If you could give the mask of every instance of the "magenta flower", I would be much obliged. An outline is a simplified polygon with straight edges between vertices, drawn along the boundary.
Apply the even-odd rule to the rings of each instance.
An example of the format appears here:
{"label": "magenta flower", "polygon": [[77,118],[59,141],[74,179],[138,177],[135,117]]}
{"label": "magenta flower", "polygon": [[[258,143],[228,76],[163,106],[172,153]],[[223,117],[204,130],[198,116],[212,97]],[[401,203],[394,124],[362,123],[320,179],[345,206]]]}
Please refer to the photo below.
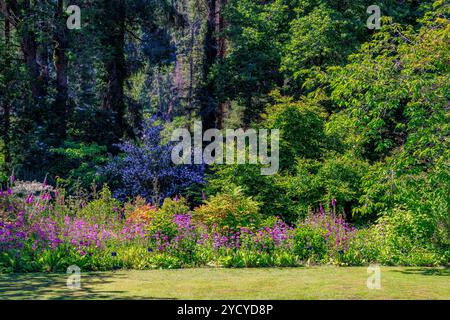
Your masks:
{"label": "magenta flower", "polygon": [[29,204],[33,203],[34,197],[34,196],[35,195],[31,194],[27,197],[26,202],[28,204]]}

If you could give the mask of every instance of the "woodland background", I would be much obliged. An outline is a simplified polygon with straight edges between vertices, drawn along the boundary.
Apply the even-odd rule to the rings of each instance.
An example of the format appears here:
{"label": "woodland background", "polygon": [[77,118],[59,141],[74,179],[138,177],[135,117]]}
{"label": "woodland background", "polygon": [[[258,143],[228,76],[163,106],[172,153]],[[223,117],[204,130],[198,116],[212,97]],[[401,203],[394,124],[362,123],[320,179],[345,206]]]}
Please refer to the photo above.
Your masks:
{"label": "woodland background", "polygon": [[[374,1],[358,0],[110,0],[86,1],[2,0],[0,20],[0,78],[1,134],[0,177],[5,188],[12,171],[21,180],[44,180],[74,193],[108,184],[118,198],[127,199],[140,196],[152,202],[162,201],[163,196],[185,195],[193,206],[204,197],[227,191],[232,186],[261,202],[264,215],[281,215],[285,221],[295,221],[310,211],[333,202],[350,222],[370,224],[383,215],[398,211],[407,212],[413,220],[424,214],[448,231],[449,187],[449,6],[445,1],[377,0],[382,12],[382,30],[367,29],[368,7]],[[187,126],[199,118],[205,128],[278,128],[282,131],[280,172],[276,176],[261,177],[256,166],[217,166],[186,172],[181,181],[166,172],[171,165],[159,159],[154,144],[159,139],[164,142],[173,128]],[[69,30],[66,25],[68,5],[78,5],[82,11],[81,30]],[[150,122],[159,126],[153,137],[146,139],[144,134],[153,128]],[[136,165],[142,172],[131,172]]]}

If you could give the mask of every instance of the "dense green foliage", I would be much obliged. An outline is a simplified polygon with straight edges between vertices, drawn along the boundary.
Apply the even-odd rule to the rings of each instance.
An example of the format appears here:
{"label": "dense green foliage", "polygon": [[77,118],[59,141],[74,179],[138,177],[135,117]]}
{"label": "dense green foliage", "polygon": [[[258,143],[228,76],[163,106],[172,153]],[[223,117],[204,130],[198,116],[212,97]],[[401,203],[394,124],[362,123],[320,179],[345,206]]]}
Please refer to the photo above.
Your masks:
{"label": "dense green foliage", "polygon": [[[113,216],[121,215],[121,221],[148,223],[146,231],[177,243],[148,258],[146,245],[107,245],[106,249],[81,253],[68,247],[44,248],[40,257],[14,257],[15,251],[3,251],[0,266],[8,270],[53,270],[74,261],[90,269],[174,267],[212,263],[227,266],[292,266],[300,262],[354,264],[373,263],[427,265],[448,263],[450,247],[450,6],[446,1],[379,0],[382,18],[380,30],[367,29],[370,1],[312,0],[130,0],[74,1],[82,10],[82,29],[67,30],[64,1],[27,1],[5,0],[0,7],[0,182],[2,223],[10,223],[10,193],[19,194],[13,180],[39,180],[54,186],[69,199],[83,199],[83,209],[60,203],[63,214],[106,222]],[[199,168],[175,166],[171,161],[170,132],[179,127],[191,128],[194,120],[201,120],[204,128],[280,129],[280,169],[275,175],[261,176],[259,165],[213,165]],[[254,245],[249,237],[237,252],[182,241],[173,217],[191,212],[198,237],[202,228],[228,235],[230,228],[276,228],[275,215],[294,228],[288,246]],[[340,246],[341,238],[330,239],[325,226],[310,217],[315,211],[326,211],[359,229]],[[22,199],[27,202],[38,192],[24,181]],[[159,126],[147,128],[148,118]],[[178,194],[185,197],[180,201],[170,199]],[[33,256],[30,242],[24,250]]]}

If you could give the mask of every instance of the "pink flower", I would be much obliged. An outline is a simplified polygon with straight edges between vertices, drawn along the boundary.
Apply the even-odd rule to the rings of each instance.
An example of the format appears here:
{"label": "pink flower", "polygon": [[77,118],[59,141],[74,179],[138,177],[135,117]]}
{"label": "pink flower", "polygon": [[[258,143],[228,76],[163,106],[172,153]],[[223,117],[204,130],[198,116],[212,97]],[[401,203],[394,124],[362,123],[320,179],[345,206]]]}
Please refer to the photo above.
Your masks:
{"label": "pink flower", "polygon": [[31,194],[27,197],[26,202],[28,204],[34,203],[33,202],[34,198],[33,194]]}

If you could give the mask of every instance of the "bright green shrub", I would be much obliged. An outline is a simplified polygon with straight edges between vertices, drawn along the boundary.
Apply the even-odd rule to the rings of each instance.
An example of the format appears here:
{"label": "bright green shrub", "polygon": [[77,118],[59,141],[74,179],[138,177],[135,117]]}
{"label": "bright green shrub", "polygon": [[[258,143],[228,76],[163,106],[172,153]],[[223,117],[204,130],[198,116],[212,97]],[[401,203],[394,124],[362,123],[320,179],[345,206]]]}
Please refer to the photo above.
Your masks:
{"label": "bright green shrub", "polygon": [[415,248],[429,248],[437,252],[447,252],[450,247],[450,215],[450,197],[448,193],[450,186],[450,174],[448,160],[439,159],[433,167],[427,172],[417,172],[417,170],[408,170],[399,164],[391,163],[389,168],[384,168],[379,165],[373,166],[363,179],[363,186],[366,194],[360,199],[363,204],[356,212],[362,216],[378,214],[380,218],[378,224],[383,227],[389,241],[390,252],[385,255],[401,256],[405,253],[411,252]]}
{"label": "bright green shrub", "polygon": [[378,239],[378,243],[382,248],[379,259],[383,263],[397,265],[438,265],[445,262],[445,255],[449,245],[433,243],[433,239],[436,229],[432,216],[426,213],[413,212],[408,210],[398,208],[393,210],[388,214],[381,218],[375,228],[383,237],[383,239]]}
{"label": "bright green shrub", "polygon": [[300,227],[295,230],[294,241],[294,252],[301,260],[306,261],[322,262],[326,260],[327,253],[326,230],[319,228],[315,228],[305,225]]}
{"label": "bright green shrub", "polygon": [[366,229],[361,229],[356,231],[355,237],[351,238],[349,242],[347,250],[345,250],[340,254],[336,255],[338,264],[347,266],[368,265],[372,263],[376,263],[380,261],[380,255],[383,241],[382,236],[378,234],[374,228],[368,228]]}
{"label": "bright green shrub", "polygon": [[291,267],[298,266],[299,264],[296,257],[292,252],[282,251],[277,251],[272,253],[264,252],[258,252],[250,250],[240,250],[235,252],[231,251],[227,252],[227,254],[223,254],[218,257],[218,262],[220,266],[227,267],[237,268],[260,267]]}
{"label": "bright green shrub", "polygon": [[260,203],[254,200],[250,197],[244,195],[241,188],[236,186],[230,188],[228,192],[218,194],[206,200],[204,205],[196,208],[193,213],[194,219],[202,222],[209,226],[216,225],[220,227],[237,227],[244,226],[249,227],[258,225],[262,218],[259,211]]}
{"label": "bright green shrub", "polygon": [[271,93],[275,103],[267,107],[262,126],[267,128],[280,130],[280,170],[288,169],[292,170],[295,164],[295,158],[300,157],[311,159],[316,159],[320,157],[327,138],[324,133],[325,112],[315,104],[309,104],[304,101],[295,101],[290,97],[282,97],[278,91]]}
{"label": "bright green shrub", "polygon": [[94,200],[90,202],[81,210],[80,214],[85,217],[95,219],[99,221],[106,221],[109,219],[119,219],[119,208],[121,208],[120,202],[114,198],[113,198],[108,186],[104,185],[102,189],[98,195]]}
{"label": "bright green shrub", "polygon": [[166,198],[164,201],[162,206],[152,213],[152,215],[150,227],[151,231],[158,231],[160,234],[168,236],[170,240],[174,237],[177,231],[177,226],[174,222],[174,216],[181,214],[187,214],[189,210],[186,199],[182,197],[177,199]]}
{"label": "bright green shrub", "polygon": [[289,208],[296,211],[299,218],[304,217],[313,209],[318,208],[321,204],[325,207],[329,206],[334,197],[339,211],[344,210],[350,216],[352,209],[357,203],[362,193],[361,186],[361,178],[368,166],[366,162],[358,159],[351,154],[341,155],[330,154],[326,159],[322,161],[302,159],[297,159],[296,170],[295,175],[288,175],[280,177],[278,184],[284,191],[285,198],[293,199]]}
{"label": "bright green shrub", "polygon": [[361,181],[369,166],[367,162],[358,158],[350,153],[339,155],[331,153],[323,160],[318,160],[302,158],[297,158],[294,164],[295,173],[280,173],[273,176],[261,176],[258,166],[254,165],[232,166],[215,166],[213,175],[209,176],[207,189],[209,194],[217,192],[223,192],[229,185],[234,184],[242,188],[243,192],[261,203],[261,212],[264,216],[279,215],[286,221],[292,223],[305,216],[312,210],[318,208],[321,203],[324,207],[330,204],[333,197],[336,201],[339,211],[344,210],[349,216],[358,204],[363,192]]}
{"label": "bright green shrub", "polygon": [[173,217],[173,215],[180,214],[185,214],[189,212],[189,207],[185,198],[181,197],[174,198],[176,199],[168,198],[164,199],[164,201],[162,205],[158,210],[165,214],[164,215]]}
{"label": "bright green shrub", "polygon": [[230,185],[235,185],[241,188],[242,193],[260,203],[260,211],[262,216],[267,217],[278,215],[282,217],[284,221],[293,222],[298,220],[298,210],[299,202],[288,193],[284,184],[285,180],[280,174],[265,176],[261,175],[260,168],[258,165],[253,165],[247,164],[245,165],[237,165],[215,166],[213,168],[214,173],[208,176],[208,183],[206,189],[208,195],[213,195],[219,193],[223,193],[227,191]]}

